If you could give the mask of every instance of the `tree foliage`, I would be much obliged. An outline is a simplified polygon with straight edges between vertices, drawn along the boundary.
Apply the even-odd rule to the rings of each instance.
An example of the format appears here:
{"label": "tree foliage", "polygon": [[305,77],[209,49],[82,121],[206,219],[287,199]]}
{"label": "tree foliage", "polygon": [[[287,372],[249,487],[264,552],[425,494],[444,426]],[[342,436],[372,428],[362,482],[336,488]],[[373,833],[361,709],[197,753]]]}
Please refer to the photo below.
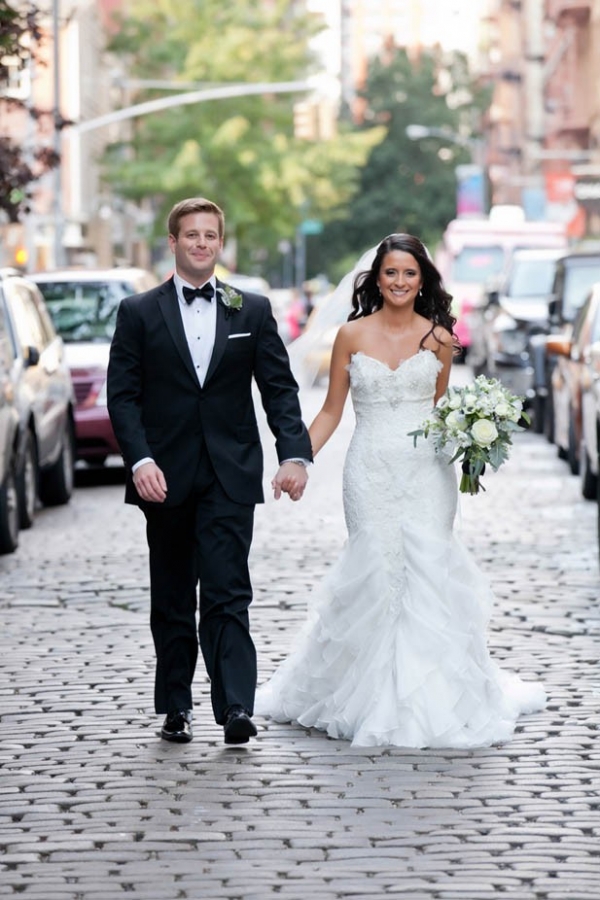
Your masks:
{"label": "tree foliage", "polygon": [[[0,90],[0,103],[7,110],[23,109],[36,121],[44,112],[11,96],[7,88],[11,74],[22,70],[28,65],[43,37],[40,21],[42,14],[37,7],[10,4],[5,0],[0,0]],[[21,214],[28,212],[32,184],[50,169],[59,164],[59,157],[53,149],[44,145],[25,147],[8,135],[0,134],[0,206],[10,222],[17,222]]]}
{"label": "tree foliage", "polygon": [[[293,138],[293,104],[302,94],[271,94],[267,91],[259,95],[206,102],[136,119],[128,140],[110,147],[105,159],[105,173],[114,190],[132,200],[152,199],[156,217],[156,233],[164,242],[164,221],[169,207],[184,196],[206,195],[225,209],[228,234],[236,237],[239,269],[258,270],[258,258],[274,257],[279,240],[293,237],[299,221],[306,216],[326,218],[354,192],[358,171],[374,142],[382,137],[384,131],[373,129],[317,145]],[[134,0],[109,47],[130,75],[140,79],[212,85],[230,83],[303,81],[314,69],[308,42],[321,26],[314,15],[299,14],[293,0],[278,0],[268,6],[248,0],[225,3],[220,0],[201,0],[177,5],[170,0]],[[148,88],[128,97],[124,105],[164,95],[164,91]]]}
{"label": "tree foliage", "polygon": [[311,265],[314,271],[325,270],[336,280],[353,259],[391,232],[406,232],[416,234],[432,247],[436,243],[448,221],[454,217],[456,209],[456,165],[470,161],[469,151],[455,143],[445,142],[438,137],[429,137],[416,142],[409,139],[405,130],[410,123],[471,136],[478,119],[477,111],[485,106],[486,96],[471,79],[466,58],[461,54],[444,55],[438,50],[423,51],[413,60],[404,49],[389,48],[386,54],[372,61],[362,97],[365,105],[363,129],[377,123],[385,128],[385,138],[374,147],[361,173],[358,186],[350,202],[339,208],[337,218],[327,226],[323,240],[311,251]]}

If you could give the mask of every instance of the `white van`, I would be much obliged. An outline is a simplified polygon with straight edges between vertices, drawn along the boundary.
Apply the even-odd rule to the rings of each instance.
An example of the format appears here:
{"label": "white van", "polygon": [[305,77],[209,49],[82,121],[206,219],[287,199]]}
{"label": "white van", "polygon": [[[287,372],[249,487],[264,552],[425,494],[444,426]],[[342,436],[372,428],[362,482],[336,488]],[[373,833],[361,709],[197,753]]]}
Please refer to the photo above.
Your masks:
{"label": "white van", "polygon": [[453,297],[453,314],[457,319],[456,332],[463,349],[463,359],[467,354],[472,342],[471,330],[474,322],[473,312],[482,306],[485,299],[484,286],[493,278],[500,275],[505,269],[515,249],[526,248],[546,248],[567,249],[568,241],[565,224],[557,222],[527,221],[523,209],[515,206],[497,206],[492,208],[488,218],[460,218],[452,220],[448,225],[436,253],[436,264],[442,275],[446,288]]}

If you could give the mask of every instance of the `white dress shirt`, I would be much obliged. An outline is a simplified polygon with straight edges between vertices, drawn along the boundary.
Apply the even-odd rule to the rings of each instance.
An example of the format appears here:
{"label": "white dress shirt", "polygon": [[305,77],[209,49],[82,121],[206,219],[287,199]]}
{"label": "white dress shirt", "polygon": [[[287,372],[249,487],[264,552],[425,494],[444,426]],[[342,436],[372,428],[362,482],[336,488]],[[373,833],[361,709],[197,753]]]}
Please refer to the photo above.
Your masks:
{"label": "white dress shirt", "polygon": [[183,287],[201,287],[205,285],[191,285],[175,273],[174,280],[184,328],[187,341],[193,363],[200,385],[203,386],[209,366],[215,342],[217,301],[216,297],[216,280],[214,276],[205,283],[210,283],[215,291],[215,294],[211,302],[202,297],[198,297],[188,304],[183,295]]}
{"label": "white dress shirt", "polygon": [[[183,280],[175,271],[174,276],[174,282],[187,342],[193,363],[200,385],[203,386],[213,352],[216,332],[217,301],[216,297],[216,280],[214,276],[205,283],[210,283],[215,291],[212,301],[208,301],[202,297],[196,297],[189,305],[183,295],[183,287],[201,287],[205,285],[193,285]],[[146,457],[133,464],[132,469],[132,474],[143,464],[154,460],[150,457]]]}

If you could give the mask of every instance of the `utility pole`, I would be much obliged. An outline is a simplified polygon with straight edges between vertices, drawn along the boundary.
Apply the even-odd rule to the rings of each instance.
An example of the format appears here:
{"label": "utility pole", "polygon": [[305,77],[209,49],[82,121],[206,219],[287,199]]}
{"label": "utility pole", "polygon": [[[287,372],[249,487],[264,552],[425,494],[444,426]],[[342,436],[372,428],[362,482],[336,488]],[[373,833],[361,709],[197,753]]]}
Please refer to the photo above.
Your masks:
{"label": "utility pole", "polygon": [[524,0],[525,69],[524,148],[524,173],[528,184],[535,189],[543,189],[543,176],[541,162],[544,137],[544,76],[545,56],[543,30],[544,16],[544,0]]}
{"label": "utility pole", "polygon": [[[62,122],[61,111],[60,66],[59,0],[53,0],[52,9],[53,51],[53,148],[59,158],[61,154],[61,130]],[[64,263],[64,248],[63,244],[64,224],[62,197],[62,181],[61,176],[62,168],[59,164],[54,170],[53,177],[54,182],[53,199],[54,245],[54,265],[59,269]]]}

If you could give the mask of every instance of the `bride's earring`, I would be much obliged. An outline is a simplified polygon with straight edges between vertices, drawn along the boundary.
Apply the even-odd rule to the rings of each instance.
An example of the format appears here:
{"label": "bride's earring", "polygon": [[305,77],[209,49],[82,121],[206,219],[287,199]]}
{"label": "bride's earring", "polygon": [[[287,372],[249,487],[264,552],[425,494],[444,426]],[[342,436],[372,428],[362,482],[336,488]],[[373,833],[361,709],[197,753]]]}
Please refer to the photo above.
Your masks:
{"label": "bride's earring", "polygon": [[422,289],[423,288],[420,288],[418,294],[419,297],[422,297],[423,296]]}

